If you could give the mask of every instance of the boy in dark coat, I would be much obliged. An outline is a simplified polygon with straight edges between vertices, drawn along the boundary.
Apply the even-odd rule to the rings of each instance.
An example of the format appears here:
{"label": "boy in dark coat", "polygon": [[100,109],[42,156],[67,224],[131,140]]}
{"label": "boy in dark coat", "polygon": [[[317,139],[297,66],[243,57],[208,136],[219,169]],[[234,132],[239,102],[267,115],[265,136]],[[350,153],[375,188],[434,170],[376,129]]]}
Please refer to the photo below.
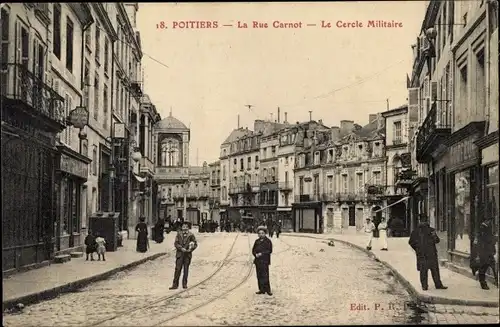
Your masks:
{"label": "boy in dark coat", "polygon": [[440,241],[439,237],[438,237],[434,228],[430,227],[426,216],[421,216],[419,225],[411,234],[409,241],[409,245],[415,250],[417,258],[417,269],[420,273],[420,279],[423,290],[428,290],[428,270],[431,270],[431,273],[436,289],[448,289],[443,284],[440,278],[439,266],[436,246]]}
{"label": "boy in dark coat", "polygon": [[269,266],[271,263],[272,243],[270,239],[266,235],[266,228],[263,226],[258,226],[258,238],[255,242],[251,253],[255,256],[254,263],[256,267],[257,276],[259,291],[255,294],[262,294],[267,293],[268,295],[272,295],[269,279]]}
{"label": "boy in dark coat", "polygon": [[93,254],[93,253],[97,251],[97,245],[95,236],[91,233],[93,232],[89,230],[89,232],[84,241],[84,242],[86,246],[86,261],[88,261],[90,254],[91,261],[94,261]]}

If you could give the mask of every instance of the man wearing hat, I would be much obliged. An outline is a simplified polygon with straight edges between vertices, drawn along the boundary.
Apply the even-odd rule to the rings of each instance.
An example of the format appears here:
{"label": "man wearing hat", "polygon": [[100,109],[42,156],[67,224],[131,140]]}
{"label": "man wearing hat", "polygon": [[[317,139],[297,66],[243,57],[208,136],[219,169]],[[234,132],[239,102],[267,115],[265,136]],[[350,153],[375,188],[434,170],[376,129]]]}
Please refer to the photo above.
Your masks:
{"label": "man wearing hat", "polygon": [[255,294],[265,294],[272,295],[269,279],[269,266],[271,263],[272,243],[270,239],[266,235],[267,230],[264,226],[260,226],[257,228],[258,234],[258,238],[255,242],[251,253],[255,256],[254,263],[256,267],[257,276],[259,291]]}
{"label": "man wearing hat", "polygon": [[367,237],[367,244],[366,249],[370,251],[372,247],[371,244],[372,244],[373,234],[374,229],[375,231],[375,226],[374,224],[368,216],[366,219],[366,222],[364,226],[364,230],[365,234]]}

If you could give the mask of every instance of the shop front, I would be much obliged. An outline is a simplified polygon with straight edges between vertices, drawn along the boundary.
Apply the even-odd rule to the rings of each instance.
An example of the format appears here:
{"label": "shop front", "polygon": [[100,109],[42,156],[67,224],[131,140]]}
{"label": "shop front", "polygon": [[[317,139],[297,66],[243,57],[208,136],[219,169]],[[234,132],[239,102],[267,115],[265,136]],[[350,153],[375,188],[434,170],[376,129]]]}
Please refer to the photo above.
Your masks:
{"label": "shop front", "polygon": [[500,249],[498,240],[499,238],[499,202],[500,204],[499,194],[499,133],[496,131],[475,142],[481,151],[482,160],[481,160],[483,175],[483,206],[486,210],[480,218],[482,222],[489,215],[493,220],[493,230],[496,243],[496,252],[495,256],[496,264],[496,271],[499,272],[499,262],[498,258]]}
{"label": "shop front", "polygon": [[480,126],[470,124],[463,129],[456,132],[456,136],[452,135],[448,142],[448,154],[447,167],[449,215],[448,220],[450,225],[448,229],[448,259],[452,264],[467,268],[470,264],[470,257],[471,249],[480,221],[479,217],[483,215],[484,206],[480,203],[482,186],[481,161],[480,152],[478,148],[474,143],[480,135]]}
{"label": "shop front", "polygon": [[277,210],[277,221],[281,221],[282,231],[284,232],[288,232],[293,231],[292,207],[279,207],[275,210]]}
{"label": "shop front", "polygon": [[293,203],[293,218],[294,232],[320,233],[322,226],[321,227],[322,221],[322,202],[316,203]]}
{"label": "shop front", "polygon": [[85,204],[82,202],[84,185],[87,180],[88,172],[88,166],[91,160],[83,155],[80,154],[65,146],[58,146],[59,154],[58,164],[56,170],[56,177],[57,215],[54,234],[55,236],[55,247],[54,251],[57,253],[63,253],[77,250],[83,246],[82,225],[82,220],[87,218],[82,216]]}

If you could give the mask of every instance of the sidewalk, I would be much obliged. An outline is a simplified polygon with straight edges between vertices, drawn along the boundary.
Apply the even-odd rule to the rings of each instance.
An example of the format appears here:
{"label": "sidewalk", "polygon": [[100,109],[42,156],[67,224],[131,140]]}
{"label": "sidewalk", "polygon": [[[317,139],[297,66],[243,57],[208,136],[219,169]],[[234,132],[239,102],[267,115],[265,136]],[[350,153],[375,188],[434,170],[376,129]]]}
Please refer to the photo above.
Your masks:
{"label": "sidewalk", "polygon": [[3,310],[18,303],[30,304],[54,297],[61,293],[75,290],[93,282],[105,279],[118,272],[135,267],[147,261],[152,260],[167,254],[173,247],[175,233],[171,233],[166,236],[164,243],[158,244],[150,240],[150,249],[145,253],[140,253],[136,252],[136,240],[123,240],[123,247],[118,248],[117,252],[110,252],[106,253],[106,261],[85,261],[85,253],[83,258],[72,258],[71,261],[61,264],[51,264],[45,267],[31,270],[9,276],[3,279]]}
{"label": "sidewalk", "polygon": [[413,251],[408,244],[408,238],[388,238],[389,251],[380,251],[380,247],[378,243],[378,239],[374,239],[372,251],[366,251],[366,238],[361,235],[314,234],[296,233],[283,233],[283,235],[294,237],[306,237],[327,240],[333,239],[335,241],[347,244],[368,253],[390,269],[411,294],[422,302],[438,304],[450,304],[474,306],[498,307],[500,298],[498,288],[494,285],[490,285],[491,290],[482,290],[479,285],[478,281],[455,272],[440,266],[441,277],[445,285],[449,287],[447,290],[438,290],[434,289],[431,276],[429,272],[429,291],[422,291],[420,283],[419,274],[416,268],[416,259]]}

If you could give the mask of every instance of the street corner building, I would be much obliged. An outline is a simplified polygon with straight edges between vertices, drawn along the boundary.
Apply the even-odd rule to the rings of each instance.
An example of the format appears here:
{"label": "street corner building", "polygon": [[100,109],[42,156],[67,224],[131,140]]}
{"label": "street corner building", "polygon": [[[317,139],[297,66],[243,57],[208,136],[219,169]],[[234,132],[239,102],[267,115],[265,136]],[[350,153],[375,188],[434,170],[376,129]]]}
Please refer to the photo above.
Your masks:
{"label": "street corner building", "polygon": [[447,259],[447,265],[457,271],[468,271],[474,239],[483,220],[492,216],[498,252],[499,204],[498,161],[498,1],[456,2],[429,1],[421,31],[413,48],[414,60],[412,75],[409,81],[409,109],[412,120],[410,131],[411,168],[403,173],[400,183],[405,184],[411,195],[410,211],[412,227],[417,224],[419,215],[427,215],[442,240],[440,244],[440,257]]}
{"label": "street corner building", "polygon": [[[2,138],[2,232],[3,273],[7,273],[47,263],[59,256],[70,257],[70,253],[81,251],[84,239],[90,228],[104,234],[112,249],[116,250],[116,235],[127,228],[141,214],[153,213],[153,176],[155,172],[153,164],[152,127],[160,118],[150,100],[144,97],[142,87],[140,32],[136,28],[137,3],[116,4],[56,3],[8,3],[1,6],[1,26],[2,48],[1,54]],[[110,228],[104,228],[100,219],[108,218],[115,219]]]}

